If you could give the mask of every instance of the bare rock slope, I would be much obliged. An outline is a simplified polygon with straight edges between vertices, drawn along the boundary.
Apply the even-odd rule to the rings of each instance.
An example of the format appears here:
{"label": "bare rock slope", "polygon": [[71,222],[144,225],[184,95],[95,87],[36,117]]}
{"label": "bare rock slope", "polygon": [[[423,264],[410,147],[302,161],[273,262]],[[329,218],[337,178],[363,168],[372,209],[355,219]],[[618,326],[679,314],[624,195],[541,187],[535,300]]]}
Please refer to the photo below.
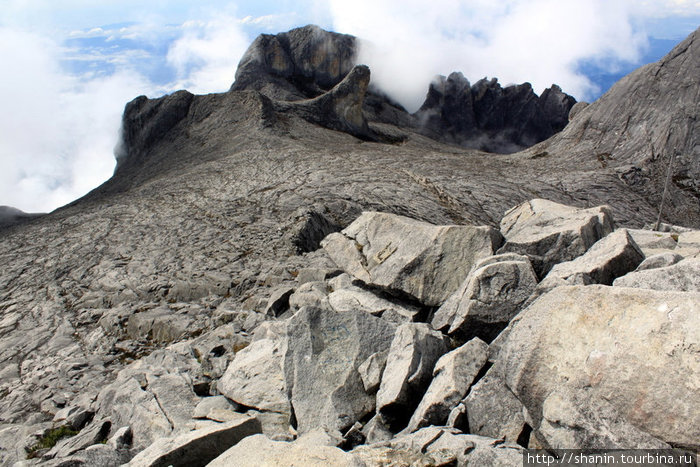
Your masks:
{"label": "bare rock slope", "polygon": [[[697,280],[688,280],[679,292],[640,292],[648,281],[632,280],[636,288],[590,284],[549,291],[530,304],[522,295],[534,289],[519,286],[518,270],[528,270],[528,284],[557,264],[608,248],[592,248],[617,226],[639,227],[656,219],[669,148],[679,147],[663,220],[700,227],[697,181],[698,30],[660,63],[638,70],[584,110],[558,135],[523,152],[509,155],[489,154],[446,144],[423,135],[412,117],[369,85],[369,70],[352,62],[352,39],[310,27],[258,39],[241,63],[236,84],[227,93],[199,96],[182,91],[157,99],[137,98],[126,105],[117,168],[111,180],[65,208],[0,230],[0,463],[26,462],[68,465],[120,465],[151,445],[144,458],[171,459],[187,446],[211,444],[208,433],[228,433],[221,439],[245,439],[244,446],[270,446],[271,463],[312,451],[353,465],[395,461],[414,465],[482,463],[508,465],[530,441],[549,448],[605,441],[611,447],[681,446],[699,450],[692,438],[700,424],[686,412],[698,404],[686,371],[673,372],[673,392],[667,391],[664,365],[696,365]],[[557,296],[596,302],[616,326],[615,336],[630,334],[633,315],[615,321],[615,310],[603,306],[607,299],[632,304],[660,348],[673,350],[673,357],[643,367],[655,387],[623,386],[631,398],[650,392],[666,408],[666,392],[687,401],[669,423],[653,412],[637,413],[625,395],[603,403],[608,375],[617,371],[614,348],[589,349],[584,339],[561,356],[546,318]],[[697,274],[697,231],[668,234],[654,252],[684,257],[675,264],[649,260],[645,268],[661,265]],[[578,349],[595,355],[584,378],[563,387],[555,374],[533,381],[518,352],[527,352],[535,366],[547,367],[547,358],[564,358],[573,375],[584,356]],[[440,359],[474,336],[488,343],[489,364],[479,351],[469,377],[458,377]],[[438,406],[450,427],[423,427],[424,413],[407,429],[415,407]],[[434,391],[420,404],[434,377],[443,386],[456,377],[482,389],[457,388],[443,401]],[[507,407],[477,425],[458,407]],[[472,304],[478,298],[498,301],[518,287],[507,313],[491,316],[499,303]],[[453,231],[481,232],[487,247],[455,240]],[[437,309],[449,301],[449,323],[432,328]],[[582,260],[606,271],[628,272],[605,264],[610,255]],[[645,335],[636,335],[628,344],[634,363]],[[498,263],[516,259],[520,266],[506,275]],[[678,313],[654,313],[668,299]],[[500,437],[507,425],[507,447],[483,436]],[[495,280],[486,280],[482,269],[491,264]],[[444,271],[459,271],[455,278],[436,280]],[[546,236],[537,225],[538,218],[548,219]],[[586,405],[587,390],[596,396],[596,405]],[[385,371],[388,362],[402,362],[402,366]],[[543,345],[523,348],[527,339]],[[609,431],[595,431],[601,419]],[[484,293],[465,293],[478,285]]]}

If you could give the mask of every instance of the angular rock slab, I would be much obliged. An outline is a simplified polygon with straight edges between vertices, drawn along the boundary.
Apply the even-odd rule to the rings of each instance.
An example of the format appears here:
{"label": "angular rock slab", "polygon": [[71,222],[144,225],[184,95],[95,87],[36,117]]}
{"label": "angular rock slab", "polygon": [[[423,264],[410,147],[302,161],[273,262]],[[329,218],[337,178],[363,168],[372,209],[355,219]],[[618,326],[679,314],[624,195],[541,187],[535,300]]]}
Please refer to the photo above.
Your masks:
{"label": "angular rock slab", "polygon": [[542,199],[533,199],[507,211],[500,224],[500,230],[506,240],[498,253],[513,252],[529,256],[539,277],[544,277],[555,264],[573,259],[583,254],[597,241],[614,230],[614,224],[609,207],[602,206],[586,209],[572,207]]}
{"label": "angular rock slab", "polygon": [[615,279],[635,270],[644,259],[644,255],[626,229],[619,229],[594,244],[586,253],[573,260],[555,265],[538,286],[538,293],[542,293],[561,285],[587,285],[594,284],[611,285]]}
{"label": "angular rock slab", "polygon": [[[665,292],[593,285],[589,286],[558,287],[537,300],[514,320],[506,342],[499,355],[503,364],[506,385],[524,405],[535,430],[539,429],[546,415],[545,402],[554,393],[569,401],[582,401],[583,406],[571,408],[581,414],[601,412],[617,414],[617,423],[607,423],[612,431],[606,438],[608,447],[633,448],[621,442],[616,446],[616,439],[625,440],[624,433],[614,432],[614,425],[631,425],[666,443],[698,448],[700,437],[700,360],[696,351],[700,346],[700,293]],[[596,424],[586,419],[573,421],[580,432],[579,440],[597,441],[600,434],[587,428]],[[556,444],[557,437],[549,435],[545,440],[554,448],[572,447]]]}
{"label": "angular rock slab", "polygon": [[397,215],[375,212],[365,212],[341,233],[330,234],[320,244],[337,265],[356,278],[369,285],[382,288],[390,292],[405,294],[429,306],[439,306],[463,282],[474,263],[480,259],[490,255],[502,244],[502,237],[497,231],[489,227],[461,226],[438,226]]}
{"label": "angular rock slab", "polygon": [[279,441],[273,441],[263,435],[254,435],[243,440],[223,453],[207,465],[211,467],[247,467],[251,466],[268,467],[296,466],[321,467],[331,466],[346,467],[359,467],[364,466],[352,454],[347,453],[336,447],[314,445],[298,441],[290,443]]}
{"label": "angular rock slab", "polygon": [[688,258],[670,266],[652,269],[636,271],[627,274],[615,280],[613,285],[619,287],[626,287],[650,289],[664,291],[675,291],[700,292],[700,258]]}
{"label": "angular rock slab", "polygon": [[463,402],[467,418],[470,433],[497,439],[504,439],[510,443],[517,443],[525,425],[525,421],[523,417],[523,407],[519,400],[515,397],[505,385],[497,366],[493,366],[471,389],[468,395]]}
{"label": "angular rock slab", "polygon": [[328,299],[329,304],[334,310],[339,312],[353,310],[364,311],[376,316],[380,316],[387,320],[399,324],[406,322],[414,321],[416,316],[420,313],[420,308],[411,305],[403,306],[378,296],[371,292],[355,286],[336,290],[329,294]]}
{"label": "angular rock slab", "polygon": [[411,432],[421,427],[431,425],[444,425],[451,411],[467,393],[481,369],[487,361],[488,345],[480,339],[475,338],[458,348],[442,356],[436,364],[433,373],[433,379],[407,426],[406,431]]}
{"label": "angular rock slab", "polygon": [[528,258],[523,256],[510,253],[489,257],[476,264],[472,272],[460,287],[436,312],[431,322],[434,327],[450,334],[457,334],[461,337],[468,338],[476,336],[491,341],[520,310],[537,286],[537,278]]}
{"label": "angular rock slab", "polygon": [[403,428],[428,387],[430,383],[435,365],[441,356],[448,351],[448,338],[438,331],[433,330],[425,323],[408,323],[398,327],[392,342],[376,400],[377,412],[383,415],[393,429]]}
{"label": "angular rock slab", "polygon": [[132,459],[128,466],[137,467],[166,467],[171,465],[204,466],[228,449],[238,443],[243,439],[261,432],[261,425],[257,419],[250,417],[245,417],[241,420],[215,425],[208,428],[192,431],[173,438],[160,438]]}
{"label": "angular rock slab", "polygon": [[522,465],[522,454],[524,450],[519,446],[503,444],[502,440],[497,440],[480,436],[464,434],[458,430],[449,428],[432,426],[424,428],[414,433],[398,436],[389,441],[372,445],[360,446],[350,451],[364,461],[366,465],[406,465],[426,467],[439,465],[450,466],[454,465],[461,466],[487,466],[508,467]]}
{"label": "angular rock slab", "polygon": [[357,421],[375,410],[374,396],[366,393],[358,368],[363,363],[373,354],[388,350],[396,329],[395,325],[362,311],[336,312],[306,307],[289,319],[288,330],[288,346],[284,366],[287,388],[298,424],[297,429],[302,434],[318,427],[344,432]]}
{"label": "angular rock slab", "polygon": [[651,230],[635,229],[629,229],[629,233],[646,257],[652,256],[656,254],[664,253],[673,250],[677,247],[677,242],[678,234],[673,234],[670,232],[659,232]]}
{"label": "angular rock slab", "polygon": [[256,340],[244,349],[238,352],[217,385],[219,392],[236,403],[263,411],[276,412],[291,417],[291,406],[288,398],[286,382],[284,371],[284,358],[287,348],[287,337]]}

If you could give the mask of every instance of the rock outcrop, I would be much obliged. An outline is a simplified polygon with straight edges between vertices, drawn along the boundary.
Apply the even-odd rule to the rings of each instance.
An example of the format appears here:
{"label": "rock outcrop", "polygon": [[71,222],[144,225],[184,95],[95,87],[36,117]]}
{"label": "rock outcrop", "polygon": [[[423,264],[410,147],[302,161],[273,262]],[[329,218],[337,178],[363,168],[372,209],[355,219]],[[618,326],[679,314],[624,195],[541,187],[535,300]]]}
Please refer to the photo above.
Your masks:
{"label": "rock outcrop", "polygon": [[700,436],[700,416],[696,409],[700,401],[692,375],[698,375],[698,360],[693,355],[700,331],[697,315],[700,296],[697,292],[678,293],[593,285],[588,286],[558,287],[540,298],[515,319],[502,352],[506,385],[527,409],[528,416],[541,441],[554,448],[581,448],[594,445],[601,448],[658,447],[664,443],[697,449]]}
{"label": "rock outcrop", "polygon": [[427,135],[462,146],[497,153],[513,153],[543,141],[561,130],[567,125],[569,112],[576,101],[555,85],[547,89],[538,98],[529,83],[502,88],[496,79],[481,79],[473,85],[460,73],[452,73],[447,78],[440,76],[430,85],[426,99],[415,115]]}
{"label": "rock outcrop", "polygon": [[494,229],[481,226],[436,226],[399,216],[374,212],[366,212],[340,233],[330,234],[322,243],[323,248],[336,263],[365,284],[384,289],[391,293],[403,294],[426,305],[434,306],[439,304],[455,291],[476,261],[492,254],[502,244],[502,236]]}

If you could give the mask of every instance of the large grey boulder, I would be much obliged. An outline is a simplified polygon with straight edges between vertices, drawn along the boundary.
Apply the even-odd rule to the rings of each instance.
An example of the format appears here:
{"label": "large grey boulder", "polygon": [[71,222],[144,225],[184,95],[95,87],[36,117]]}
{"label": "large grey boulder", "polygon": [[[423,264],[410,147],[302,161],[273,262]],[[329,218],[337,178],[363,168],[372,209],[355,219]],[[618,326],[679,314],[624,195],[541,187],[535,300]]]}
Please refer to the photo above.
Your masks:
{"label": "large grey boulder", "polygon": [[635,270],[644,259],[644,255],[626,229],[619,229],[595,243],[585,254],[573,260],[555,265],[552,269],[537,287],[539,294],[561,285],[587,285],[594,284],[611,285],[615,279]]}
{"label": "large grey boulder", "polygon": [[291,408],[288,397],[284,374],[284,356],[287,349],[288,342],[286,338],[280,339],[262,339],[254,341],[246,348],[238,352],[217,385],[219,392],[236,403],[241,405],[263,411],[275,412],[291,416]]}
{"label": "large grey boulder", "polygon": [[386,365],[378,393],[376,398],[377,412],[381,414],[395,431],[404,427],[418,404],[431,381],[435,365],[441,356],[448,351],[448,338],[438,331],[433,330],[425,323],[408,323],[398,327],[390,347]]}
{"label": "large grey boulder", "polygon": [[256,418],[241,416],[240,420],[214,425],[210,427],[185,433],[173,438],[160,438],[136,456],[130,461],[129,466],[134,467],[204,466],[228,449],[247,437],[261,432],[261,424]]}
{"label": "large grey boulder", "polygon": [[405,217],[381,212],[365,212],[340,233],[334,233],[325,238],[320,244],[337,265],[356,278],[371,286],[379,287],[387,291],[409,296],[428,306],[440,305],[461,284],[476,261],[492,254],[502,241],[501,235],[490,227],[458,226],[437,226]]}
{"label": "large grey boulder", "polygon": [[517,443],[522,434],[526,423],[523,416],[523,406],[506,386],[498,367],[494,366],[471,388],[468,395],[463,401],[469,432],[478,435],[498,439],[504,439],[510,443]]}
{"label": "large grey boulder", "polygon": [[609,206],[601,206],[585,209],[568,206],[543,199],[533,199],[509,210],[502,219],[500,225],[501,232],[506,240],[498,253],[513,252],[529,256],[539,277],[544,277],[555,264],[573,259],[583,254],[597,241],[615,229]]}
{"label": "large grey boulder", "polygon": [[428,425],[444,425],[451,411],[468,392],[472,384],[487,360],[488,345],[480,339],[475,338],[458,348],[442,356],[437,362],[433,371],[433,379],[408,424],[406,431],[411,432]]}
{"label": "large grey boulder", "polygon": [[156,439],[170,434],[173,427],[153,394],[141,387],[136,378],[131,377],[123,381],[118,380],[105,388],[99,395],[97,405],[100,412],[110,415],[114,426],[132,426],[134,446],[140,448],[146,447]]}
{"label": "large grey boulder", "polygon": [[290,319],[288,325],[288,347],[286,351],[284,367],[287,388],[297,422],[297,429],[302,434],[318,427],[344,432],[356,422],[375,410],[375,397],[367,393],[358,369],[372,354],[388,350],[395,332],[395,325],[362,311],[337,312],[311,308],[303,308]]}
{"label": "large grey boulder", "polygon": [[[558,287],[537,300],[514,320],[506,342],[500,353],[506,385],[526,408],[531,426],[541,434],[548,445],[555,448],[567,448],[597,446],[627,448],[648,446],[638,434],[643,432],[655,439],[674,445],[682,445],[697,449],[700,438],[700,398],[696,375],[700,373],[700,362],[695,351],[700,343],[700,322],[697,318],[700,307],[700,293],[659,291],[594,285],[588,286]],[[556,406],[565,409],[567,414],[576,413],[575,417],[554,415]],[[558,436],[553,432],[576,431],[576,437]],[[606,433],[596,427],[604,420]]]}
{"label": "large grey boulder", "polygon": [[328,297],[328,301],[331,307],[336,311],[340,312],[353,310],[364,311],[371,314],[399,324],[406,322],[414,321],[421,311],[419,307],[408,305],[404,306],[377,295],[371,292],[356,286],[352,286],[333,291]]}
{"label": "large grey boulder", "polygon": [[665,267],[631,272],[615,280],[613,285],[619,287],[626,287],[650,289],[664,291],[677,291],[700,292],[700,258],[688,258],[675,264]]}
{"label": "large grey boulder", "polygon": [[446,301],[436,312],[431,322],[434,327],[450,334],[465,338],[478,337],[491,341],[520,310],[537,286],[537,278],[528,258],[517,254],[507,253],[486,258],[476,264],[473,270],[457,291],[449,297]]}
{"label": "large grey boulder", "polygon": [[647,257],[662,253],[665,253],[675,249],[677,245],[678,234],[674,234],[670,232],[660,232],[652,230],[640,229],[628,229],[629,233],[642,252]]}
{"label": "large grey boulder", "polygon": [[593,397],[593,404],[590,399],[592,391],[585,388],[578,392],[560,391],[556,390],[548,395],[542,406],[542,420],[534,434],[535,440],[542,441],[545,445],[562,447],[567,446],[578,448],[585,446],[593,446],[612,449],[624,446],[648,449],[669,449],[671,446],[641,429],[621,415],[614,406],[603,399]]}

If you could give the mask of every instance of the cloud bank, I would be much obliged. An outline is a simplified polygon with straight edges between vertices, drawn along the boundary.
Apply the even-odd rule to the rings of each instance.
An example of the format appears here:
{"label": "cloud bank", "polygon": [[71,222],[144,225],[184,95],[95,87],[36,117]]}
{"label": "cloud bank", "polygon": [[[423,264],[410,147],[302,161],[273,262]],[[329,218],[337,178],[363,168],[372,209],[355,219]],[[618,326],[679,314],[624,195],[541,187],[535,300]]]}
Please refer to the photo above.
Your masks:
{"label": "cloud bank", "polygon": [[250,42],[241,28],[241,22],[227,16],[207,21],[190,21],[178,26],[160,26],[161,37],[142,24],[109,28],[96,28],[68,33],[62,42],[39,32],[16,27],[0,26],[0,61],[4,67],[0,88],[4,97],[0,115],[0,205],[10,205],[27,212],[49,212],[78,198],[105,181],[112,175],[115,165],[113,150],[117,142],[122,112],[126,103],[141,94],[155,97],[184,88],[196,93],[220,92],[228,89],[233,81],[237,63]]}
{"label": "cloud bank", "polygon": [[581,60],[604,60],[613,63],[623,61],[636,62],[646,42],[646,36],[634,29],[636,2],[624,0],[504,0],[495,2],[490,0],[435,0],[429,3],[416,0],[357,0],[351,4],[341,0],[330,0],[335,29],[365,38],[359,59],[371,66],[374,82],[411,110],[416,110],[425,96],[428,84],[435,75],[460,71],[473,82],[484,77],[498,77],[503,84],[530,82],[538,94],[554,82],[579,99],[587,99],[598,91],[590,80],[576,69]]}

